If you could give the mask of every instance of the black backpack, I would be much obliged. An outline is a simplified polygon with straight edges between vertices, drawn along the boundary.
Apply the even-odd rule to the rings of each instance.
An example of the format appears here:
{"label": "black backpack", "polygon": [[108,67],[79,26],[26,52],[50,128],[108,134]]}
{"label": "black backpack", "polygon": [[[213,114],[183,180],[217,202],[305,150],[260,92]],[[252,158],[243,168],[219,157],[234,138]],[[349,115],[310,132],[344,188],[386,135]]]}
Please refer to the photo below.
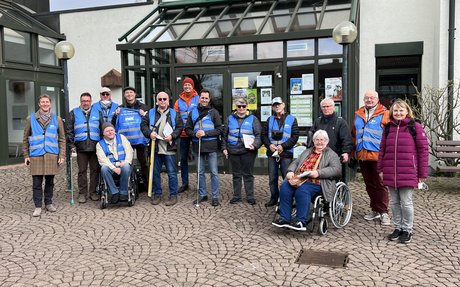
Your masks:
{"label": "black backpack", "polygon": [[[415,122],[421,123],[420,122],[420,120],[416,119],[411,119],[408,124],[408,128],[414,140],[415,143],[416,141],[416,135]],[[390,123],[387,123],[385,126],[384,135],[385,133],[385,138],[388,136],[390,128]]]}

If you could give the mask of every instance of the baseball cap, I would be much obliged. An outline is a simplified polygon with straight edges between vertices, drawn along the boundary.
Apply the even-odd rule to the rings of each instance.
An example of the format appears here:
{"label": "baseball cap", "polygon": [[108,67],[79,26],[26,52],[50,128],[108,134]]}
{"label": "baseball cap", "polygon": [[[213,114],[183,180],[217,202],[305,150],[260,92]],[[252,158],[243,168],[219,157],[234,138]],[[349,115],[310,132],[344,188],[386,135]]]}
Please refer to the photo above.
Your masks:
{"label": "baseball cap", "polygon": [[102,87],[100,91],[100,93],[107,92],[111,93],[109,92],[111,92],[110,88],[106,87]]}
{"label": "baseball cap", "polygon": [[276,104],[280,104],[284,102],[282,101],[281,97],[276,97],[272,99],[272,105]]}
{"label": "baseball cap", "polygon": [[126,87],[123,89],[123,93],[128,90],[131,90],[135,93],[137,93],[136,89],[134,87],[129,86],[127,87]]}

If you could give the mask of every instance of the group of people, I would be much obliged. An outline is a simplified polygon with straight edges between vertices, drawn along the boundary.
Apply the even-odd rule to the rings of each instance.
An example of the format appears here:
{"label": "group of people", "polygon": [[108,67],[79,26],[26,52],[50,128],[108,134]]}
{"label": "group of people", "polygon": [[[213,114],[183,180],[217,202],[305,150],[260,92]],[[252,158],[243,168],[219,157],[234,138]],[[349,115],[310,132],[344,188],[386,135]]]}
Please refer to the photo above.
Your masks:
{"label": "group of people", "polygon": [[[135,149],[142,174],[146,183],[152,175],[152,205],[162,203],[161,172],[164,164],[168,175],[169,197],[163,204],[170,206],[176,204],[178,194],[189,189],[188,163],[191,150],[198,163],[198,194],[195,205],[208,200],[204,167],[208,163],[211,176],[211,206],[219,206],[219,189],[217,152],[221,151],[231,164],[233,179],[233,195],[229,204],[236,204],[242,201],[243,182],[247,203],[255,205],[253,171],[258,149],[263,145],[267,148],[270,198],[265,207],[280,204],[280,217],[272,225],[305,231],[311,198],[322,192],[329,201],[335,190],[335,180],[340,178],[347,163],[354,159],[358,162],[370,200],[371,212],[365,216],[366,220],[380,219],[382,225],[391,225],[388,213],[389,191],[395,229],[388,239],[410,242],[412,236],[413,218],[412,192],[419,182],[426,179],[428,170],[428,144],[423,128],[414,118],[412,110],[406,102],[397,99],[388,111],[379,101],[377,91],[367,91],[364,97],[364,106],[357,111],[351,132],[346,122],[334,112],[334,100],[327,98],[321,101],[321,116],[315,120],[312,129],[312,144],[294,161],[294,150],[299,138],[299,129],[296,118],[286,112],[283,100],[279,96],[272,100],[272,114],[263,126],[258,118],[248,111],[248,103],[243,97],[234,101],[236,109],[222,124],[221,115],[211,104],[212,96],[210,90],[204,89],[197,93],[192,78],[184,78],[183,91],[174,105],[170,105],[170,94],[160,91],[156,96],[156,107],[151,109],[137,99],[135,89],[129,86],[123,89],[125,104],[119,105],[111,101],[111,90],[105,86],[100,92],[100,101],[93,104],[91,94],[83,93],[80,97],[80,106],[71,111],[65,130],[62,119],[51,112],[51,98],[46,95],[39,96],[39,110],[27,118],[23,141],[25,162],[31,165],[30,171],[33,178],[34,216],[41,216],[43,196],[46,210],[53,212],[57,210],[52,203],[54,177],[59,171],[58,166],[65,162],[66,139],[71,151],[77,152],[79,203],[85,203],[88,199],[99,200],[96,188],[98,173],[106,181],[113,204],[128,197],[128,179],[132,172],[132,160]],[[179,184],[175,154],[180,148],[181,188]],[[149,173],[148,156],[149,143],[153,153],[153,174]],[[292,223],[291,212],[294,197],[297,204],[297,219]],[[116,187],[113,177],[114,173],[120,177],[120,184]],[[279,188],[279,174],[284,180]],[[45,177],[45,188],[41,186]],[[89,167],[89,185],[87,177]]]}

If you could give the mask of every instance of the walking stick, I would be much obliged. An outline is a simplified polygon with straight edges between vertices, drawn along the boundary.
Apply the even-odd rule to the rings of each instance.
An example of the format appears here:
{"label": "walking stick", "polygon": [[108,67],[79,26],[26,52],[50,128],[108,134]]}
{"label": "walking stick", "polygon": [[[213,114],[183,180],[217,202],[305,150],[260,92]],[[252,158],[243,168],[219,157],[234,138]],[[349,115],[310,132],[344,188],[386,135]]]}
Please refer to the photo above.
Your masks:
{"label": "walking stick", "polygon": [[72,164],[72,155],[71,153],[70,162],[70,178],[67,180],[70,180],[70,184],[71,198],[70,202],[71,206],[74,206],[75,202],[74,199],[74,195],[73,180],[73,176],[72,169],[73,171]]}
{"label": "walking stick", "polygon": [[148,197],[150,197],[152,196],[152,192],[153,174],[154,154],[155,146],[155,140],[157,139],[152,139],[151,143],[150,160],[149,170],[148,189]]}
{"label": "walking stick", "polygon": [[[200,167],[201,149],[201,137],[199,137],[198,153],[197,168],[197,196],[196,207],[199,207],[199,195],[200,181],[199,176],[200,178]],[[199,128],[201,131],[202,127],[202,123],[201,120],[199,126],[201,127]]]}

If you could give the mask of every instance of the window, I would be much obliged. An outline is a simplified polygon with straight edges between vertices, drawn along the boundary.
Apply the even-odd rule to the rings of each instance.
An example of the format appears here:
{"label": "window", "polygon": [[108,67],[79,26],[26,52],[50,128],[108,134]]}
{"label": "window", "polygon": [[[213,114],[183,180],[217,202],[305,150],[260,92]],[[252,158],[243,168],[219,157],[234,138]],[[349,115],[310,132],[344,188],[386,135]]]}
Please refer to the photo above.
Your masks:
{"label": "window", "polygon": [[4,28],[5,53],[5,57],[6,61],[10,61],[23,62],[31,63],[31,36],[29,33],[18,31],[13,30],[8,28]]}
{"label": "window", "polygon": [[58,60],[54,53],[54,48],[58,41],[55,39],[53,39],[38,35],[39,51],[39,63],[42,64],[57,66],[58,64]]}

